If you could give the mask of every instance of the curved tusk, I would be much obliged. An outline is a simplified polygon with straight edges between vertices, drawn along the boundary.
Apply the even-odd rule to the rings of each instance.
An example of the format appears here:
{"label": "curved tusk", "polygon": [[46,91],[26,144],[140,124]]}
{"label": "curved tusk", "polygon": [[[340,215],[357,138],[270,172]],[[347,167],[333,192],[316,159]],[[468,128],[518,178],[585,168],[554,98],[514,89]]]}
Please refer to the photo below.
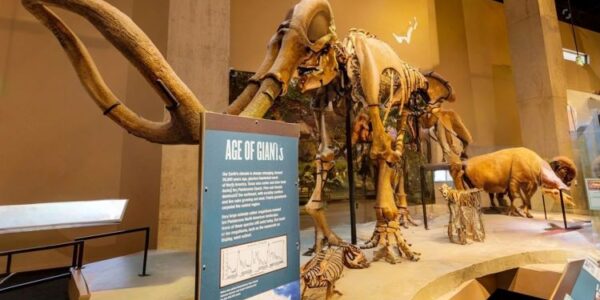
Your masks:
{"label": "curved tusk", "polygon": [[[81,82],[100,109],[115,122],[132,134],[152,142],[164,144],[194,144],[198,142],[199,134],[200,113],[206,111],[190,90],[178,77],[152,42],[136,24],[126,15],[107,3],[97,0],[22,0],[23,6],[54,34],[66,52],[79,77]],[[42,3],[59,7],[80,15],[85,18],[100,31],[107,40],[112,44],[132,63],[159,94],[169,109],[170,119],[162,122],[150,121],[138,115],[120,102],[104,81],[86,47],[70,28],[55,14]],[[175,108],[174,103],[179,103]]]}
{"label": "curved tusk", "polygon": [[281,32],[277,32],[270,40],[267,49],[267,53],[263,61],[254,75],[250,79],[247,86],[243,91],[226,110],[225,113],[233,115],[239,115],[248,105],[256,94],[261,84],[261,80],[263,77],[269,70],[272,66],[278,55],[283,34]]}
{"label": "curved tusk", "polygon": [[282,90],[282,84],[277,80],[272,77],[267,77],[262,81],[261,86],[259,90],[254,97],[251,102],[240,114],[240,116],[258,118],[262,118],[266,113],[269,109],[275,100],[280,94]]}
{"label": "curved tusk", "polygon": [[235,115],[239,115],[248,105],[252,99],[256,94],[259,88],[259,82],[249,81],[247,85],[242,92],[229,106],[225,111],[226,114]]}

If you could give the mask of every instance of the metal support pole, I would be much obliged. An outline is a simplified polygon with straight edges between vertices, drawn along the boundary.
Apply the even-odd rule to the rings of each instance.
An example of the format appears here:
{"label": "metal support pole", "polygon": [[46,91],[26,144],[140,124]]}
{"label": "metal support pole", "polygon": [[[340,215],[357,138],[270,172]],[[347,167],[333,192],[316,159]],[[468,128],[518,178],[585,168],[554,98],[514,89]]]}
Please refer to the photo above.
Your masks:
{"label": "metal support pole", "polygon": [[6,274],[10,274],[12,261],[12,254],[8,254],[7,257]]}
{"label": "metal support pole", "polygon": [[561,189],[559,190],[560,194],[560,198],[562,214],[564,226],[565,231],[566,230],[568,229],[566,215],[564,202],[563,197],[563,190]]}
{"label": "metal support pole", "polygon": [[148,276],[147,272],[146,274],[147,262],[148,253],[149,243],[149,238],[150,230],[151,229],[147,228],[145,230],[145,243],[144,250],[143,263],[142,274],[141,272],[140,276]]}
{"label": "metal support pole", "polygon": [[357,244],[356,219],[356,208],[355,189],[354,176],[352,142],[351,143],[352,129],[352,101],[350,97],[346,97],[346,138],[346,148],[347,168],[348,174],[349,196],[350,213],[351,233],[351,240],[352,244]]}
{"label": "metal support pole", "polygon": [[547,211],[546,207],[544,194],[542,190],[542,197],[543,205],[545,220],[549,219],[547,217]]}
{"label": "metal support pole", "polygon": [[83,257],[85,242],[86,240],[97,239],[112,236],[127,234],[131,233],[145,231],[145,242],[142,274],[139,276],[147,276],[146,271],[147,260],[149,245],[149,241],[150,227],[143,227],[141,228],[137,228],[117,231],[100,234],[81,237],[74,240],[78,243],[77,248],[78,252],[77,259],[77,268],[81,269],[83,264]]}
{"label": "metal support pole", "polygon": [[419,117],[415,115],[414,121],[416,136],[414,137],[416,145],[417,152],[419,156],[420,164],[420,176],[421,192],[420,190],[422,208],[423,212],[423,216],[424,226],[426,230],[429,230],[428,226],[427,213],[426,205],[425,200],[426,185],[425,170],[423,163],[421,160],[424,159],[422,151],[420,136],[420,130]]}
{"label": "metal support pole", "polygon": [[416,146],[417,151],[421,159],[423,159],[422,147],[420,137],[420,129],[419,116],[415,116],[414,125],[415,123],[415,132],[416,136],[413,138],[415,138]]}
{"label": "metal support pole", "polygon": [[85,242],[83,241],[81,241],[81,243],[78,250],[79,250],[77,268],[80,269],[82,268],[83,262],[84,248]]}
{"label": "metal support pole", "polygon": [[423,216],[424,226],[426,230],[429,230],[428,226],[427,213],[426,205],[425,200],[425,184],[426,186],[425,179],[425,169],[422,165],[420,168],[421,194],[421,201],[423,213]]}
{"label": "metal support pole", "polygon": [[73,245],[72,261],[71,266],[73,268],[77,266],[77,256],[80,243],[77,243]]}

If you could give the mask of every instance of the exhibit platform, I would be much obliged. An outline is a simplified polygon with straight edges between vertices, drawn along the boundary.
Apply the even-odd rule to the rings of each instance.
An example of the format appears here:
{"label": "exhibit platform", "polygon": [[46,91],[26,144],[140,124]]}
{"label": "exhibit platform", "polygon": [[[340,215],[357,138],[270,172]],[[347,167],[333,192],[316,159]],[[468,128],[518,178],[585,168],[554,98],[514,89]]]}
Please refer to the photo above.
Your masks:
{"label": "exhibit platform", "polygon": [[[584,227],[578,230],[566,231],[549,226],[542,214],[536,213],[534,219],[529,219],[499,215],[484,215],[486,238],[484,243],[475,242],[467,245],[452,244],[448,240],[446,227],[448,220],[445,214],[430,219],[430,230],[425,230],[422,226],[403,229],[403,234],[415,250],[422,253],[420,262],[407,261],[394,265],[382,261],[372,263],[368,269],[358,270],[345,269],[343,277],[337,282],[336,287],[343,295],[335,298],[345,299],[449,299],[455,289],[472,279],[534,264],[536,269],[560,271],[569,259],[581,259],[595,252],[591,224],[587,221],[590,217],[569,215],[569,220],[577,222]],[[139,277],[141,258],[141,253],[88,264],[83,272],[91,292],[91,299],[193,299],[195,258],[193,253],[166,251],[151,251],[148,263],[149,277]],[[306,229],[301,231],[302,241],[302,253],[313,245],[313,229]],[[371,236],[374,223],[365,223],[358,226],[358,240],[366,240]],[[304,299],[324,299],[324,289],[308,290]],[[348,225],[339,225],[334,227],[338,234],[349,240],[351,231]],[[550,214],[549,219],[559,226],[563,223],[559,214]],[[367,254],[371,259],[373,250],[367,250]],[[310,257],[301,257],[302,262],[306,262]]]}

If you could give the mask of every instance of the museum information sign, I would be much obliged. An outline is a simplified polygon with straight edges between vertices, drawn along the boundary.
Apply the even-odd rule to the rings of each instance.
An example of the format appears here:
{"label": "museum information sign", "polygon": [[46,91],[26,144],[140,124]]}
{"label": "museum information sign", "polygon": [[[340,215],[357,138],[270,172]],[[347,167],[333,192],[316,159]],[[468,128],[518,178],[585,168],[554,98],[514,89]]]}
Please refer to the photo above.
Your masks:
{"label": "museum information sign", "polygon": [[200,187],[198,274],[198,295],[201,300],[254,299],[299,299],[299,208],[297,178],[297,156],[299,130],[297,125],[267,120],[259,120],[205,112],[203,116],[200,162]]}
{"label": "museum information sign", "polygon": [[594,258],[588,257],[584,262],[583,266],[576,280],[571,294],[565,295],[564,300],[596,300],[600,299],[600,269],[597,262]]}
{"label": "museum information sign", "polygon": [[588,198],[589,208],[592,210],[600,210],[600,179],[598,178],[585,178],[585,182],[586,190]]}

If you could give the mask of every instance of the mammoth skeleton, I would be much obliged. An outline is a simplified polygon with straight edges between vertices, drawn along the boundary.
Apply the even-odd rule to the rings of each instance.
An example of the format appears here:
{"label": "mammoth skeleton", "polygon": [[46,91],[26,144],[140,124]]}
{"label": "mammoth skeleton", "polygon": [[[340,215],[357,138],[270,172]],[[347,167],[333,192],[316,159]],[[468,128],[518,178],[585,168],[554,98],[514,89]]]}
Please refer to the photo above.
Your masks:
{"label": "mammoth skeleton", "polygon": [[[398,178],[399,166],[403,156],[404,135],[410,120],[420,116],[423,107],[453,97],[451,89],[441,78],[427,77],[400,60],[391,47],[367,32],[353,29],[345,39],[339,40],[336,34],[334,20],[330,5],[326,0],[301,0],[287,15],[269,42],[265,58],[238,98],[226,109],[225,113],[247,117],[262,118],[279,95],[286,93],[292,79],[296,79],[301,90],[315,94],[314,109],[320,135],[320,145],[316,161],[318,175],[314,191],[306,208],[314,220],[317,234],[315,250],[320,251],[324,240],[333,245],[341,245],[342,241],[327,224],[321,194],[328,172],[333,166],[334,153],[325,126],[324,110],[330,102],[348,97],[368,115],[372,130],[371,158],[377,163],[378,175],[376,207],[377,222],[372,239],[366,243],[368,247],[380,246],[379,256],[393,263],[399,260],[398,253],[416,261],[419,254],[411,250],[400,231],[399,221],[401,214],[398,207],[406,206],[402,180]],[[66,52],[83,85],[104,114],[130,133],[151,142],[163,144],[197,144],[200,139],[200,114],[206,110],[193,93],[177,75],[145,33],[127,16],[102,0],[21,0],[26,9],[54,34]],[[50,5],[79,14],[86,19],[133,64],[163,100],[170,116],[167,120],[159,122],[148,120],[136,114],[117,98],[104,81],[84,44],[70,28],[51,10]],[[390,135],[384,124],[395,119],[396,136]]]}

